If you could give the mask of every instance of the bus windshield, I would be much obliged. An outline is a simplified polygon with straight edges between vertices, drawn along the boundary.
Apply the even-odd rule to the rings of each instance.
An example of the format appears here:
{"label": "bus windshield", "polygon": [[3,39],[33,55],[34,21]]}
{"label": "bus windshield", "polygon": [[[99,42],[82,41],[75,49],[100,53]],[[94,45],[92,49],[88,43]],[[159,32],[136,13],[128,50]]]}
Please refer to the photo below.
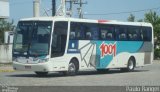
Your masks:
{"label": "bus windshield", "polygon": [[15,35],[14,39],[13,54],[15,55],[34,56],[38,56],[47,55],[49,52],[49,47],[50,39],[51,35],[50,37],[52,26],[52,22],[50,21],[20,21],[17,26]]}

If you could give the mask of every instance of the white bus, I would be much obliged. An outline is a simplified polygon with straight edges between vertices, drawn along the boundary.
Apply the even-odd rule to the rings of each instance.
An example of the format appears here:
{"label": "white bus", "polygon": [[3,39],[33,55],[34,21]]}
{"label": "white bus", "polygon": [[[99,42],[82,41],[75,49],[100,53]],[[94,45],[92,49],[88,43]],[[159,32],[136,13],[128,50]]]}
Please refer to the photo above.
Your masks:
{"label": "white bus", "polygon": [[153,60],[154,44],[153,28],[150,23],[136,22],[125,22],[102,20],[96,20],[82,19],[59,17],[40,17],[38,18],[31,18],[21,19],[18,23],[17,27],[15,31],[14,39],[13,52],[13,67],[15,70],[34,71],[38,75],[46,75],[50,72],[54,71],[59,72],[70,75],[75,75],[78,71],[82,71],[88,69],[95,69],[98,71],[105,71],[109,69],[116,68],[127,71],[133,71],[135,67],[139,67],[151,64]]}

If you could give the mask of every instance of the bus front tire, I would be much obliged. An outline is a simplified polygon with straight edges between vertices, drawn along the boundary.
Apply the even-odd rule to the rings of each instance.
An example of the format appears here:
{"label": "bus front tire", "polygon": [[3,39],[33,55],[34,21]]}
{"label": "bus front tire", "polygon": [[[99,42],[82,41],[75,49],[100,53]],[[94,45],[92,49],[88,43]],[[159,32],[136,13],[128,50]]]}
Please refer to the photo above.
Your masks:
{"label": "bus front tire", "polygon": [[65,75],[71,76],[75,76],[76,75],[78,71],[78,67],[76,63],[77,62],[72,61],[69,63],[68,70],[69,71],[63,71],[62,73]]}
{"label": "bus front tire", "polygon": [[37,76],[47,76],[48,74],[48,72],[35,72]]}

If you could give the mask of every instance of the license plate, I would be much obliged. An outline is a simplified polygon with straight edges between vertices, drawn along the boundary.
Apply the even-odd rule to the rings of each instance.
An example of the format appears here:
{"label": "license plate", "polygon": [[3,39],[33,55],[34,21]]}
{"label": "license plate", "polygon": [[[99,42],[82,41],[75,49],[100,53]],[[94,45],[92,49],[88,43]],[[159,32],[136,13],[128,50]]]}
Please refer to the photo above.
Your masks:
{"label": "license plate", "polygon": [[31,69],[31,66],[25,66],[25,69]]}

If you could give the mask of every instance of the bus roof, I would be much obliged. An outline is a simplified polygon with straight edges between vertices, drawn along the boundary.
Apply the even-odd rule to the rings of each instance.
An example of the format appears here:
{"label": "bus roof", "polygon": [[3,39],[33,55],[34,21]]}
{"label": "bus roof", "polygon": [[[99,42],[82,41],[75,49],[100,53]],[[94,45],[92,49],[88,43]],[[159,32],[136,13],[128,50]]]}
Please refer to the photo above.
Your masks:
{"label": "bus roof", "polygon": [[126,22],[114,20],[99,20],[85,19],[74,18],[66,17],[57,16],[53,17],[36,17],[28,18],[20,19],[20,21],[67,21],[82,22],[92,23],[107,24],[111,24],[122,25],[126,25],[141,26],[151,26],[152,28],[152,24],[151,23],[143,22]]}

